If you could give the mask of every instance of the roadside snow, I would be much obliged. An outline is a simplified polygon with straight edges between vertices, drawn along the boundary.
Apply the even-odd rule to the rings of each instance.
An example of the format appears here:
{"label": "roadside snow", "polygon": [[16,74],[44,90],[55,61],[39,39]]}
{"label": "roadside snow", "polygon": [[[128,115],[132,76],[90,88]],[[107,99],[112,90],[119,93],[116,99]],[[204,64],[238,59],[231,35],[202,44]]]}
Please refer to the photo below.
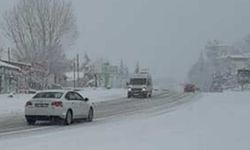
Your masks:
{"label": "roadside snow", "polygon": [[24,137],[14,137],[7,139],[0,140],[1,149],[6,150],[37,150],[53,150],[57,149],[64,150],[72,149],[77,150],[87,149],[96,150],[118,150],[116,149],[123,150],[164,150],[168,149],[173,150],[244,150],[250,150],[250,93],[246,92],[242,93],[238,92],[224,92],[226,93],[208,94],[203,94],[202,98],[194,103],[190,103],[184,107],[180,107],[181,109],[155,116],[142,117],[125,117],[121,119],[117,119],[106,121],[98,121],[88,124],[86,123],[70,127],[66,127],[61,130],[49,131],[45,131],[39,134],[34,133]]}
{"label": "roadside snow", "polygon": [[26,101],[30,100],[31,99],[33,95],[29,94],[22,94],[14,95],[14,97],[12,98],[9,97],[9,95],[5,94],[4,95],[0,95],[0,119],[4,117],[9,116],[17,115],[24,112],[24,108]]}
{"label": "roadside snow", "polygon": [[85,90],[78,92],[82,94],[82,96],[87,97],[93,102],[98,102],[102,101],[113,100],[123,98],[127,97],[126,96],[126,90],[124,89],[107,89],[99,88],[95,89],[87,88],[88,89],[83,89]]}

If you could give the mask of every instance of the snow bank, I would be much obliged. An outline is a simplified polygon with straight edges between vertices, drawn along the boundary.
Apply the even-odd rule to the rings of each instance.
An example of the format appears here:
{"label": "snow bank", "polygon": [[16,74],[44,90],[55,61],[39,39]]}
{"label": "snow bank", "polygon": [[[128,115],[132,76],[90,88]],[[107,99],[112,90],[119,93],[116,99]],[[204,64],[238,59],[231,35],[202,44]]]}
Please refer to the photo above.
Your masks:
{"label": "snow bank", "polygon": [[109,149],[110,150],[141,150],[164,150],[168,149],[175,150],[244,150],[250,150],[250,99],[249,101],[250,93],[228,92],[227,93],[215,94],[204,94],[203,98],[180,109],[169,113],[162,114],[158,116],[142,118],[129,117],[118,120],[110,120],[110,122],[98,122],[98,121],[88,124],[83,124],[73,127],[66,127],[62,130],[56,130],[50,133],[46,132],[32,135],[24,137],[20,137],[2,140],[0,141],[1,149],[8,150],[33,150],[35,146],[35,150],[44,150],[42,149],[52,150],[56,149],[65,150],[71,149],[78,150],[84,149],[99,150]]}
{"label": "snow bank", "polygon": [[12,98],[8,97],[10,96],[6,94],[2,95],[0,95],[0,119],[9,115],[17,115],[24,112],[24,108],[26,101],[30,100],[31,99],[33,95],[29,94],[22,94],[14,95],[14,97]]}

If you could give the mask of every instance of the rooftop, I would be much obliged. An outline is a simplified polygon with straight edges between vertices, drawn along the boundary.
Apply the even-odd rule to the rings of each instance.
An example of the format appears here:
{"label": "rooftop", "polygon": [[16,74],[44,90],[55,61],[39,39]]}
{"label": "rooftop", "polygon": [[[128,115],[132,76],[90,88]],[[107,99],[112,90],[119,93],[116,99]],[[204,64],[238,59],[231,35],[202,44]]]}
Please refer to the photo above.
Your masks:
{"label": "rooftop", "polygon": [[19,67],[6,63],[2,61],[0,61],[0,67],[11,68],[12,69],[21,70]]}

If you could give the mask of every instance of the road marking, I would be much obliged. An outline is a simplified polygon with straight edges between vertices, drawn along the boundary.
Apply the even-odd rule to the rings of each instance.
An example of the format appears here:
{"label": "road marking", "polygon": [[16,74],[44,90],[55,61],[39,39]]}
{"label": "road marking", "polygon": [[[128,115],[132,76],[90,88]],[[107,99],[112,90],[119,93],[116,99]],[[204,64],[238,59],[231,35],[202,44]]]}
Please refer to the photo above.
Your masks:
{"label": "road marking", "polygon": [[37,127],[26,129],[14,131],[9,131],[1,133],[0,134],[0,139],[1,137],[2,136],[7,136],[11,135],[24,133],[33,131],[37,131],[45,129],[51,128],[53,127],[50,126],[46,127]]}

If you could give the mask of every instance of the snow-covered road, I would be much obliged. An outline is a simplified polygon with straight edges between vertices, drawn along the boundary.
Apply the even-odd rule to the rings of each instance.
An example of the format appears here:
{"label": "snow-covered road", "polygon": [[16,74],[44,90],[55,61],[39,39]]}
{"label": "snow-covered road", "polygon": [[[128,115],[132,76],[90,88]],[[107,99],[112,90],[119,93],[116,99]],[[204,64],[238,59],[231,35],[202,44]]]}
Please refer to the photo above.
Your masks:
{"label": "snow-covered road", "polygon": [[[133,98],[135,99],[120,98],[103,101],[98,101],[94,103],[95,115],[95,121],[106,120],[111,118],[123,116],[133,114],[145,114],[145,109],[148,112],[159,112],[167,108],[173,108],[183,103],[190,102],[186,99],[182,99],[183,97],[192,96],[192,95],[174,92],[165,91],[155,92],[155,93],[151,99]],[[15,116],[8,116],[6,120],[1,120],[0,129],[0,138],[8,135],[24,133],[32,131],[44,130],[42,129],[45,127],[47,131],[48,124],[51,129],[55,127],[55,128],[62,127],[61,125],[57,125],[53,123],[51,124],[42,122],[42,124],[31,126],[27,126],[24,118],[23,113]]]}
{"label": "snow-covered road", "polygon": [[[226,93],[184,95],[171,93],[159,95],[151,99],[137,99],[127,102],[119,107],[124,106],[123,110],[119,110],[122,114],[112,116],[112,114],[102,116],[103,113],[110,113],[115,110],[116,104],[111,102],[96,107],[107,107],[107,109],[100,110],[99,119],[91,123],[81,123],[66,127],[62,126],[46,126],[41,130],[17,134],[10,136],[3,136],[0,140],[0,147],[4,150],[41,150],[45,149],[50,150],[61,149],[59,150],[75,149],[73,150],[82,149],[101,150],[105,149],[114,150],[128,150],[137,150],[141,149],[146,150],[167,150],[165,149],[178,150],[182,149],[189,150],[250,150],[250,107],[249,92],[242,93],[238,92],[224,92]],[[127,112],[124,110],[130,109],[128,106],[138,108],[139,111],[132,110]],[[108,108],[113,110],[108,111]]]}

